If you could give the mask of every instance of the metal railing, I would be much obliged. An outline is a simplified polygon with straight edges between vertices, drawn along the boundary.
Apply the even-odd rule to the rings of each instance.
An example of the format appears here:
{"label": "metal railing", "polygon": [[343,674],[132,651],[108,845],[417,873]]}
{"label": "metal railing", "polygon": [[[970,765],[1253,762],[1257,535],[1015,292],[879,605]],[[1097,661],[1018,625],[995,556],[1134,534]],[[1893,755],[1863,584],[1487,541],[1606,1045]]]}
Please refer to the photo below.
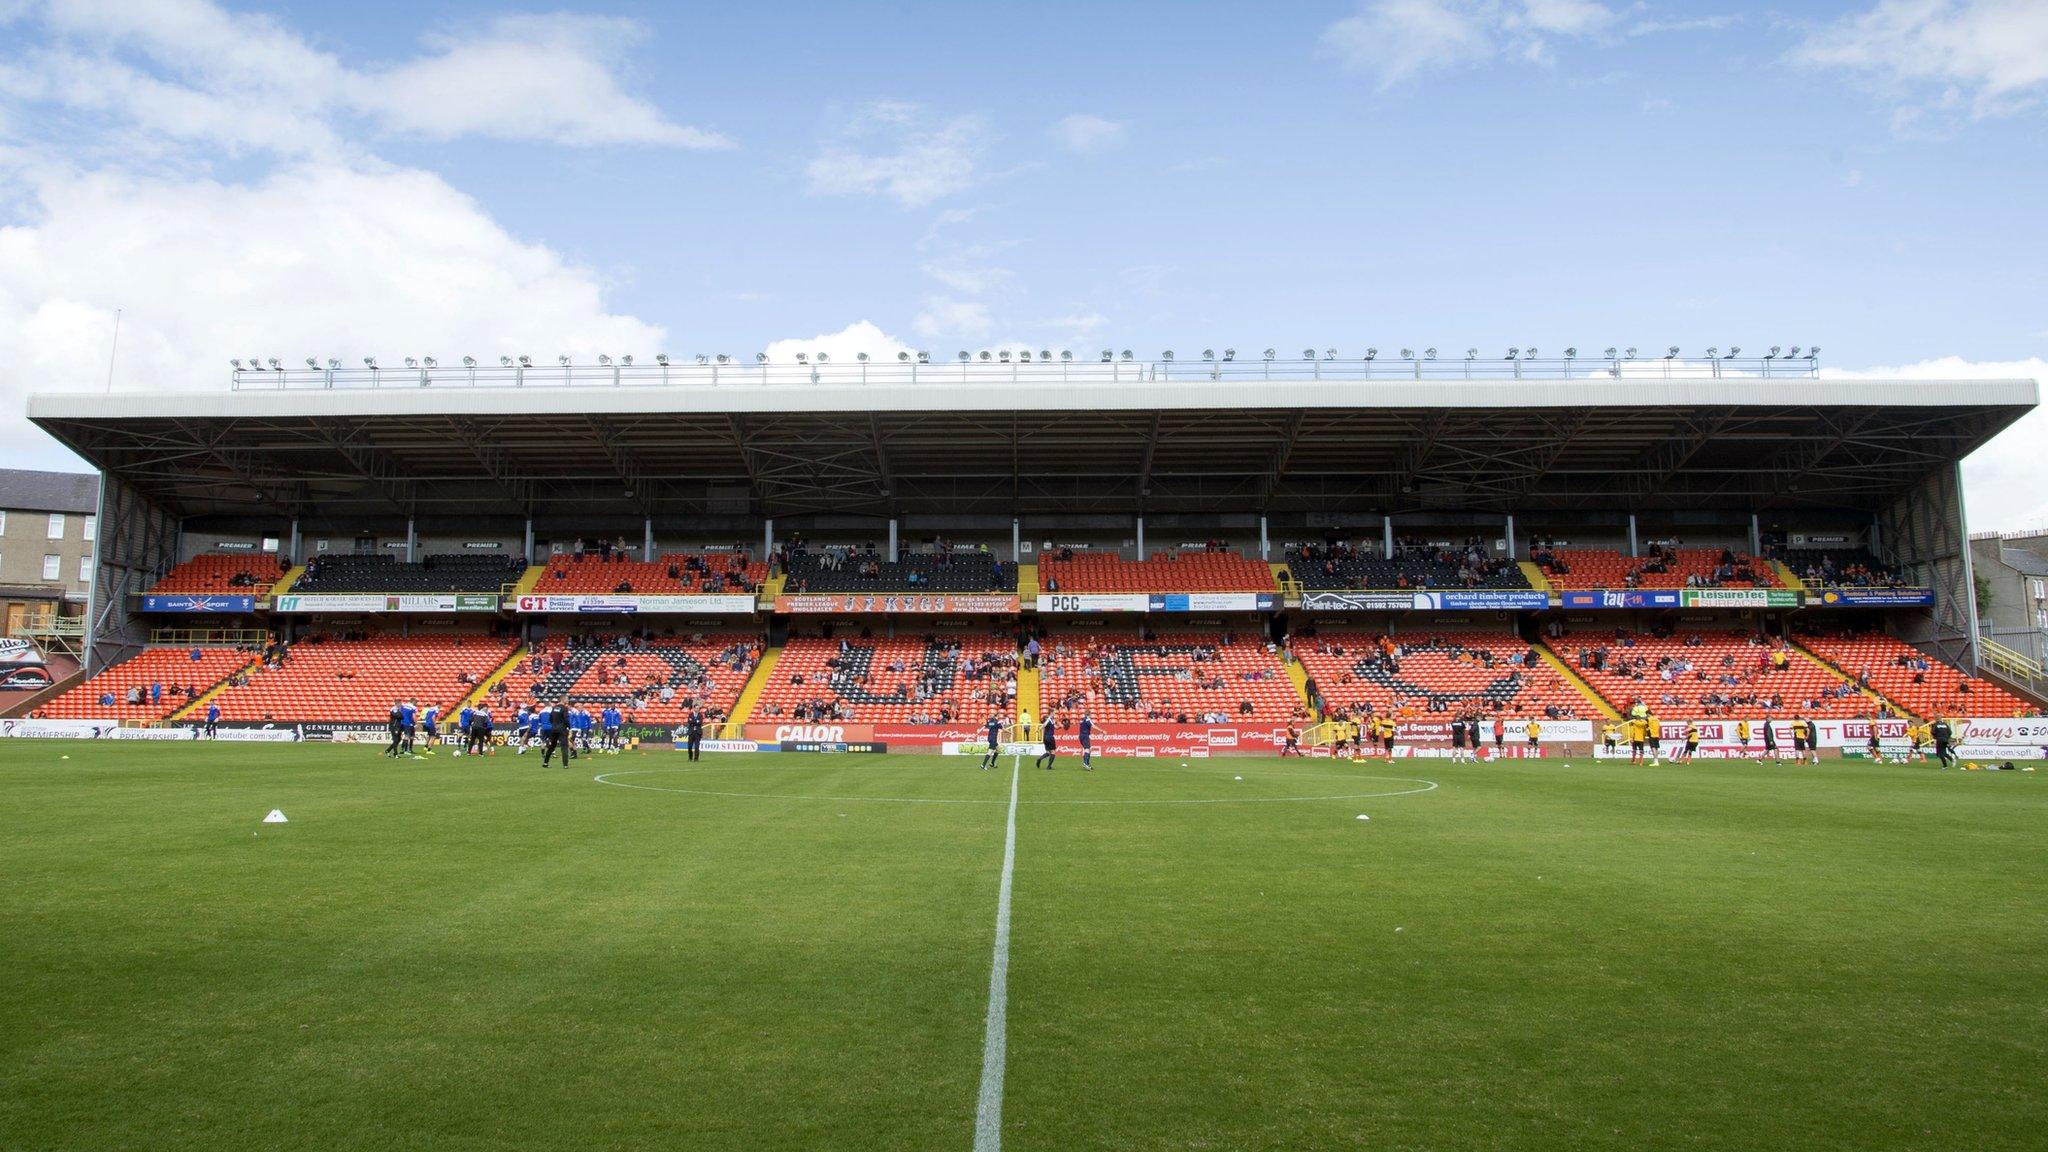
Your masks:
{"label": "metal railing", "polygon": [[662,387],[1025,384],[1225,383],[1284,382],[1575,380],[1588,382],[1723,379],[1813,379],[1820,375],[1816,359],[1808,357],[1718,358],[1567,358],[1433,359],[1426,357],[1351,359],[1060,360],[1040,356],[943,361],[716,362],[655,364],[477,365],[404,367],[239,369],[232,373],[233,389],[306,390],[403,388]]}

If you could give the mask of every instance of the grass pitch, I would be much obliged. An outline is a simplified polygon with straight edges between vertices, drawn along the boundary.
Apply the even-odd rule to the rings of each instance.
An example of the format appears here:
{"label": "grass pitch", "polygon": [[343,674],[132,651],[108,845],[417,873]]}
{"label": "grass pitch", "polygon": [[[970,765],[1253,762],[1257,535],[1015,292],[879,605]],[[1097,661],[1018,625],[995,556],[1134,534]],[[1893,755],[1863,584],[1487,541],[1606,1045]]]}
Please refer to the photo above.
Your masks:
{"label": "grass pitch", "polygon": [[[1838,763],[1817,768],[1716,763],[1649,769],[1594,762],[1350,765],[1295,760],[1109,761],[1088,775],[1066,757],[1057,772],[1021,771],[1002,1139],[1008,1149],[1614,1148],[2036,1148],[2048,1121],[2041,1062],[2048,1043],[2048,776]],[[694,767],[664,749],[542,771],[535,756],[388,762],[357,748],[0,741],[0,1147],[34,1149],[969,1148],[973,1131],[1010,773],[936,757],[710,756]]]}

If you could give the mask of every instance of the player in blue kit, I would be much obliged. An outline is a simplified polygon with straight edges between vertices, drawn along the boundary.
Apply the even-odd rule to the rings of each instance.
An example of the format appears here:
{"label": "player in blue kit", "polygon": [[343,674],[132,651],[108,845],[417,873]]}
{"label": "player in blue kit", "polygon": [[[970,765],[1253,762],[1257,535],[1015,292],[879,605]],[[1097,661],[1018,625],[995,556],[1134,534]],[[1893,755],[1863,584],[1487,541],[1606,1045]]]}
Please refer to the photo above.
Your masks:
{"label": "player in blue kit", "polygon": [[429,704],[421,712],[421,727],[428,756],[432,755],[439,741],[438,725],[440,709],[438,704]]}
{"label": "player in blue kit", "polygon": [[1093,726],[1092,715],[1084,712],[1077,726],[1077,738],[1082,754],[1082,767],[1086,770],[1092,771],[1092,734]]}
{"label": "player in blue kit", "polygon": [[1001,748],[1001,734],[1002,728],[1001,717],[992,713],[986,723],[987,750],[981,764],[983,771],[994,767]]}

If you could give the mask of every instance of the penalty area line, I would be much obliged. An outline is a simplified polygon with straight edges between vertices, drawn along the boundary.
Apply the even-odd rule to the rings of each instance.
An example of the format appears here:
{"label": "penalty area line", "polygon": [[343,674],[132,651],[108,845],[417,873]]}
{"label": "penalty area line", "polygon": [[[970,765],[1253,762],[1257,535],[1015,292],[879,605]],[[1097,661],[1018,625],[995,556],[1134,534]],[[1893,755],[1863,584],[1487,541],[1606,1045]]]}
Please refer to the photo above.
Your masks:
{"label": "penalty area line", "polygon": [[1012,883],[1014,869],[1020,762],[1014,759],[1000,880],[985,1027],[983,1061],[973,1141],[974,1152],[998,1152],[1001,1146],[1001,1126],[1006,1062],[1007,992]]}

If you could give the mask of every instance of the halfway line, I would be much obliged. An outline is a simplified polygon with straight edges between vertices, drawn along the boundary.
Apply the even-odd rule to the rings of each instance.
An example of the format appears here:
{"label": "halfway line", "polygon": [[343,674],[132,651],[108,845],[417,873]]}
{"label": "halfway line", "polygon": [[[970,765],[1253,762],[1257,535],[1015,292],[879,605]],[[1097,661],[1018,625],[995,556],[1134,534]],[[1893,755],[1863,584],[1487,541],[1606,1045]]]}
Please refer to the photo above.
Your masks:
{"label": "halfway line", "polygon": [[1006,1057],[1006,1011],[1012,881],[1015,852],[1020,762],[1014,758],[1003,862],[1001,873],[985,1029],[983,1063],[973,1145],[974,1152],[998,1152],[1001,1146],[1001,1125]]}

